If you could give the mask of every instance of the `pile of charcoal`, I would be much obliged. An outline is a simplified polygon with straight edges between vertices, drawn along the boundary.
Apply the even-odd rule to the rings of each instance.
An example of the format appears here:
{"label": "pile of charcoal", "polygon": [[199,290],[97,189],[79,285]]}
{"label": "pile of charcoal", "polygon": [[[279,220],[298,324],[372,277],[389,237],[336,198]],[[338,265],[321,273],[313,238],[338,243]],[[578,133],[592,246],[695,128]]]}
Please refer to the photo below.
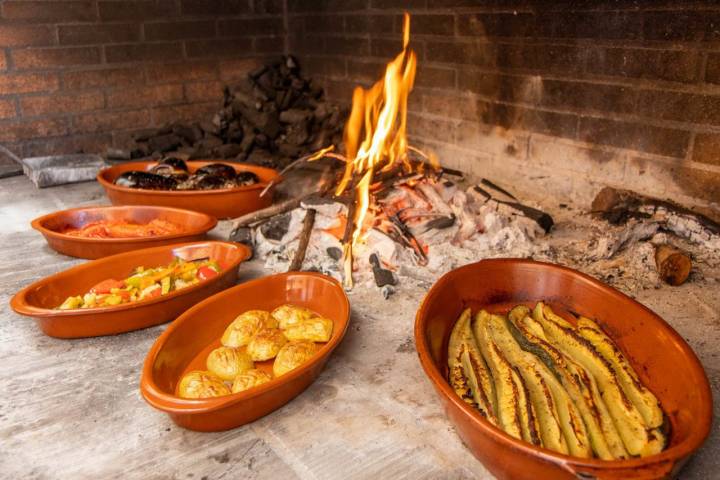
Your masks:
{"label": "pile of charcoal", "polygon": [[178,123],[161,128],[142,131],[134,136],[135,146],[128,152],[108,152],[108,157],[112,159],[114,153],[121,158],[169,157],[173,156],[189,160],[215,158],[281,168],[300,156],[313,152],[330,145],[339,145],[342,139],[342,132],[347,112],[325,100],[323,89],[315,82],[302,77],[297,60],[292,56],[284,56],[279,60],[249,73],[247,79],[239,85],[224,87],[223,107],[210,119],[194,123]]}

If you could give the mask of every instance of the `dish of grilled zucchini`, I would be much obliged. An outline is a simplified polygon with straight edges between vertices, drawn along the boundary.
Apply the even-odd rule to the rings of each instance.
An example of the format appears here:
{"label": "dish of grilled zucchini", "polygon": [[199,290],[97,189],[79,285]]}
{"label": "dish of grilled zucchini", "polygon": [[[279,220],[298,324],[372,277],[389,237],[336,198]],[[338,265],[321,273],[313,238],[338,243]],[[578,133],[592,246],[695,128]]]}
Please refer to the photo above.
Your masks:
{"label": "dish of grilled zucchini", "polygon": [[564,454],[586,458],[594,457],[607,460],[643,457],[658,453],[666,447],[669,439],[666,418],[655,395],[645,387],[622,351],[599,325],[591,319],[581,316],[572,324],[540,301],[532,311],[527,307],[519,305],[503,316],[482,310],[474,316],[469,308],[464,311],[453,328],[448,345],[449,382],[457,394],[491,423],[515,438]]}

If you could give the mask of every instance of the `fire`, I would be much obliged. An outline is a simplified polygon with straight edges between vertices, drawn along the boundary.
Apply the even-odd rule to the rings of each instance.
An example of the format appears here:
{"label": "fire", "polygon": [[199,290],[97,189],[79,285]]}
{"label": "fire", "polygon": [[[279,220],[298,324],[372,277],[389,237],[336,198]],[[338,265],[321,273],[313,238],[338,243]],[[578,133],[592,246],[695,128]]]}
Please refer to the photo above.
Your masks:
{"label": "fire", "polygon": [[[425,166],[423,162],[411,162],[409,156],[410,151],[426,158],[434,168],[438,167],[436,159],[409,145],[406,134],[408,97],[413,88],[417,64],[416,53],[409,47],[410,33],[410,16],[405,12],[403,27],[403,49],[387,66],[383,77],[367,90],[359,86],[354,89],[351,111],[344,130],[345,158],[345,171],[335,190],[336,197],[349,189],[354,189],[355,197],[354,209],[350,210],[348,228],[352,228],[351,237],[342,239],[345,243],[343,247],[344,278],[347,288],[352,286],[353,247],[358,243],[371,202],[370,190],[376,173],[389,171],[396,168],[408,173],[416,172],[422,173]],[[327,151],[312,156],[311,160],[322,157]]]}

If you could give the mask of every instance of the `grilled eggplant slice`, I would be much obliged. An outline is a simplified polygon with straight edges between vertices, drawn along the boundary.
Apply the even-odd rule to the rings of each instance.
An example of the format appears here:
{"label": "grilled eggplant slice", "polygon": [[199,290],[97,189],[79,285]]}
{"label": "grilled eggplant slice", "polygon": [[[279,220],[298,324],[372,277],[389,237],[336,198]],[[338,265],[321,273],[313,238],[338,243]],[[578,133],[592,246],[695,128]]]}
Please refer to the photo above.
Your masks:
{"label": "grilled eggplant slice", "polygon": [[490,335],[488,329],[490,315],[482,309],[476,317],[473,327],[473,331],[481,351],[490,369],[494,383],[497,407],[496,412],[499,424],[505,432],[516,438],[524,440],[536,445],[541,444],[532,406],[528,400],[527,390],[521,377],[504,356]]}
{"label": "grilled eggplant slice", "polygon": [[493,423],[498,424],[493,403],[494,396],[492,380],[487,366],[477,345],[471,329],[471,309],[465,309],[456,323],[451,334],[448,347],[448,361],[450,382],[457,394],[467,402],[477,408],[483,416]]}
{"label": "grilled eggplant slice", "polygon": [[[521,348],[533,354],[543,362],[560,382],[572,403],[568,407],[568,419],[563,421],[564,433],[570,450],[586,451],[588,438],[593,451],[599,458],[608,460],[628,457],[619,436],[599,394],[594,397],[590,385],[583,381],[590,380],[585,370],[552,346],[547,341],[536,334],[533,327],[539,325],[528,316],[512,325],[511,331]],[[583,422],[575,422],[577,413]]]}
{"label": "grilled eggplant slice", "polygon": [[633,403],[643,417],[646,427],[653,428],[658,428],[663,425],[664,417],[657,398],[641,383],[636,373],[619,348],[593,320],[581,316],[578,321],[578,333],[592,344],[611,366],[624,392]]}
{"label": "grilled eggplant slice", "polygon": [[[488,326],[489,334],[504,355],[520,374],[527,388],[532,405],[538,421],[540,437],[545,448],[565,454],[570,452],[561,427],[561,422],[551,388],[546,378],[553,377],[541,361],[529,353],[522,350],[509,331],[506,318],[491,314]],[[588,446],[586,457],[592,455]],[[544,376],[541,370],[545,370],[548,374]]]}
{"label": "grilled eggplant slice", "polygon": [[[547,313],[547,308],[542,308],[544,315],[538,315],[534,318],[541,324],[551,344],[565,354],[587,369],[597,382],[598,387],[604,401],[627,450],[632,455],[647,455],[661,451],[665,444],[663,435],[658,436],[658,432],[652,432],[646,427],[642,416],[620,387],[617,377],[608,361],[603,358],[588,341],[578,334],[574,328],[565,326]],[[536,306],[535,313],[539,310]]]}

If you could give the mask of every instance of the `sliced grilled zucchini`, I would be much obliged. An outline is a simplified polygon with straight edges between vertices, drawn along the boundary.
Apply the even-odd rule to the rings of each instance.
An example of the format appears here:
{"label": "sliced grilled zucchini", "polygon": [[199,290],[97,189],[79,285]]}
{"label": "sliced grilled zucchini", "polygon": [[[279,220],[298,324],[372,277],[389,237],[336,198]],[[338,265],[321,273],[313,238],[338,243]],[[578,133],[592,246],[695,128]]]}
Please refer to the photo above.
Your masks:
{"label": "sliced grilled zucchini", "polygon": [[483,356],[488,364],[494,383],[497,409],[496,414],[500,425],[506,433],[516,438],[525,440],[536,445],[541,444],[537,429],[533,411],[522,379],[505,357],[490,336],[488,330],[488,323],[491,316],[483,309],[476,317],[473,327],[473,331]]}
{"label": "sliced grilled zucchini", "polygon": [[[597,382],[599,390],[623,442],[624,446],[631,455],[643,455],[662,450],[665,442],[660,442],[657,435],[652,433],[646,428],[642,416],[620,387],[617,377],[611,366],[595,349],[592,344],[579,335],[575,329],[556,321],[554,317],[547,315],[547,308],[543,308],[543,315],[538,315],[534,318],[541,324],[551,344],[563,353],[587,369]],[[534,313],[538,311],[537,307]]]}
{"label": "sliced grilled zucchini", "polygon": [[448,347],[448,361],[450,382],[457,394],[467,402],[479,410],[482,415],[494,424],[498,424],[492,403],[494,398],[492,380],[487,366],[477,345],[471,329],[471,309],[465,309],[456,323],[451,334]]}
{"label": "sliced grilled zucchini", "polygon": [[[562,453],[569,453],[569,449],[562,431],[560,418],[556,406],[551,387],[548,383],[547,377],[551,377],[553,382],[557,383],[541,361],[529,353],[522,350],[508,329],[506,318],[491,314],[488,328],[490,336],[495,342],[505,357],[519,372],[527,388],[532,405],[538,421],[540,437],[544,447]],[[546,371],[547,375],[543,375],[542,370]]]}
{"label": "sliced grilled zucchini", "polygon": [[580,335],[591,343],[595,348],[607,361],[611,366],[624,392],[633,403],[643,417],[647,428],[660,428],[664,421],[664,416],[657,399],[640,381],[635,371],[617,346],[593,320],[581,316],[578,321],[578,331]]}

